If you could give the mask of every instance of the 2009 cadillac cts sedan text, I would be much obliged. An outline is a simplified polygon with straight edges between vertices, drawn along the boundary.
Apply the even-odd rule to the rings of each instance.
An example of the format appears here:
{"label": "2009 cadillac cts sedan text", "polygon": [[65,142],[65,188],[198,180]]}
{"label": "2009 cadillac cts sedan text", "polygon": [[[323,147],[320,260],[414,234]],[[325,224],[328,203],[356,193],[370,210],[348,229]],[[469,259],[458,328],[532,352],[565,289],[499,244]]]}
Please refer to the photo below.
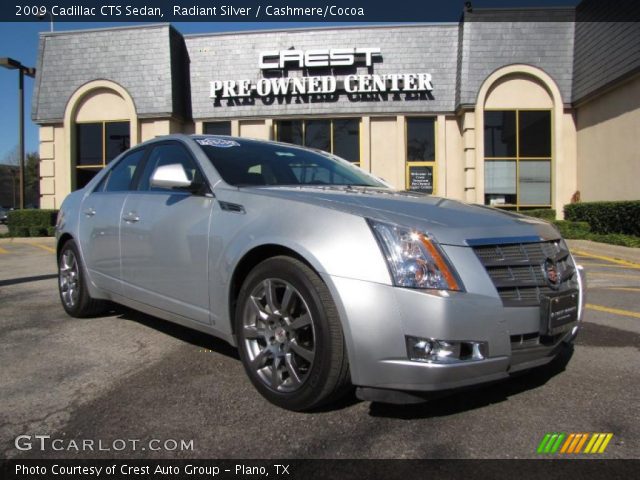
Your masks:
{"label": "2009 cadillac cts sedan text", "polygon": [[230,137],[174,135],[148,141],[122,154],[82,189],[71,193],[62,204],[57,223],[60,298],[65,310],[74,317],[95,316],[111,301],[215,335],[237,346],[248,376],[262,395],[275,404],[291,410],[308,410],[334,400],[354,384],[361,399],[407,403],[429,393],[507,378],[511,373],[549,363],[576,335],[582,311],[583,290],[581,274],[558,231],[546,222],[481,206],[392,189],[382,181],[333,155],[292,145]]}

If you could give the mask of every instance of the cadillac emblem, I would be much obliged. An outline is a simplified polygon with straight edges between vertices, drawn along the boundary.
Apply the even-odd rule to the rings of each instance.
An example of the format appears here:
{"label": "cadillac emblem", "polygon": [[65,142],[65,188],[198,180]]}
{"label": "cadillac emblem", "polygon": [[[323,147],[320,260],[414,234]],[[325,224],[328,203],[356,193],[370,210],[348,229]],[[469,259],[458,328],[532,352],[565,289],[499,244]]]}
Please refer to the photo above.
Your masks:
{"label": "cadillac emblem", "polygon": [[549,287],[555,290],[559,289],[562,279],[562,270],[560,265],[553,259],[547,258],[542,266],[543,275],[545,280]]}

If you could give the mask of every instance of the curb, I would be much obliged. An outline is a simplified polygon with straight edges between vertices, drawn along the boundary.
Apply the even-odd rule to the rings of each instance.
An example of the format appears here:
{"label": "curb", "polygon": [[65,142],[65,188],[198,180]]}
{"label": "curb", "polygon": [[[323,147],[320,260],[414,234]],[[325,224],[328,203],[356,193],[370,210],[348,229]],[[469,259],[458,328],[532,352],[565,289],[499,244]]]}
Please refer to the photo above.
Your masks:
{"label": "curb", "polygon": [[55,237],[13,237],[9,238],[0,238],[0,244],[13,244],[11,243],[20,244],[39,244],[51,246],[55,245]]}
{"label": "curb", "polygon": [[580,251],[595,257],[600,257],[605,260],[622,262],[634,264],[640,267],[640,249],[600,243],[587,240],[565,240],[571,251],[578,256]]}

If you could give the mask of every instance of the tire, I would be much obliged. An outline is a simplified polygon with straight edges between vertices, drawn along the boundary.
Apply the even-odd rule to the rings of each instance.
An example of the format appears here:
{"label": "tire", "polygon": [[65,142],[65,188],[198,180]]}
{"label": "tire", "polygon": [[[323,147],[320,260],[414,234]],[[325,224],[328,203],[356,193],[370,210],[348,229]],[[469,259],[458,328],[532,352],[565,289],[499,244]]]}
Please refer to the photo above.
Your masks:
{"label": "tire", "polygon": [[87,281],[84,266],[76,244],[74,240],[70,239],[63,244],[58,257],[58,285],[60,298],[63,308],[70,316],[78,318],[94,317],[104,312],[107,308],[107,302],[91,298],[87,285]]}
{"label": "tire", "polygon": [[239,293],[235,316],[235,324],[241,360],[252,383],[265,398],[277,406],[294,411],[309,411],[336,400],[350,389],[349,367],[343,334],[337,310],[327,287],[318,275],[303,262],[287,256],[278,256],[263,261],[249,273]]}

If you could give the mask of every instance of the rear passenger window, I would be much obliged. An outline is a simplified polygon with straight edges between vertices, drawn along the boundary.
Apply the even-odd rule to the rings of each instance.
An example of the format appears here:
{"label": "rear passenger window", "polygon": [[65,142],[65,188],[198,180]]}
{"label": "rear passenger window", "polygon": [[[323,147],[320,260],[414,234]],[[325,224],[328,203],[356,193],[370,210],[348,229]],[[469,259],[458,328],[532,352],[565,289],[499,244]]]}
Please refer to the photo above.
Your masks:
{"label": "rear passenger window", "polygon": [[126,191],[131,190],[131,183],[137,167],[142,159],[145,150],[137,150],[125,156],[111,172],[108,178],[105,190],[103,190],[109,192]]}

